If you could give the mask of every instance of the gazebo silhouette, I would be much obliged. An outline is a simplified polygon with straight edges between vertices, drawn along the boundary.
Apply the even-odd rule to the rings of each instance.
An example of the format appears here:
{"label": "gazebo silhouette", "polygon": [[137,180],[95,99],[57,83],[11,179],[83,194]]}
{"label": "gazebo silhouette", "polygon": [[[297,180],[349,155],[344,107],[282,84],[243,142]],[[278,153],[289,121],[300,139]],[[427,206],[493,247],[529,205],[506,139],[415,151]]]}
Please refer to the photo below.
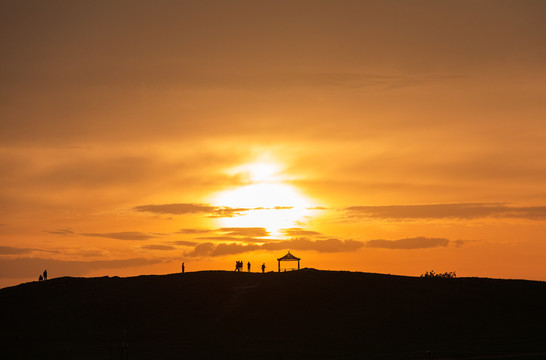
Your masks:
{"label": "gazebo silhouette", "polygon": [[297,261],[298,263],[298,271],[300,268],[300,261],[301,259],[296,257],[289,252],[291,251],[288,251],[288,253],[282,257],[277,259],[278,261],[278,272],[281,272],[280,262],[283,261]]}

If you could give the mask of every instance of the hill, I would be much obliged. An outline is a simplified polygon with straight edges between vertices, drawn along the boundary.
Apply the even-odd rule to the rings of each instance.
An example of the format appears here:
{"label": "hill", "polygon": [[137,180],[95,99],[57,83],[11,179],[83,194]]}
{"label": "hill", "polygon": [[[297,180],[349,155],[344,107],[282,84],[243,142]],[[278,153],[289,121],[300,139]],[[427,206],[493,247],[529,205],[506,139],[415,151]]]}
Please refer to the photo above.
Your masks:
{"label": "hill", "polygon": [[24,284],[0,290],[2,359],[121,359],[122,332],[126,330],[130,360],[151,359],[391,359],[462,358],[546,359],[546,282],[474,278],[432,279],[364,273],[303,270],[293,272],[260,274],[211,271],[156,276],[85,278],[60,278]]}

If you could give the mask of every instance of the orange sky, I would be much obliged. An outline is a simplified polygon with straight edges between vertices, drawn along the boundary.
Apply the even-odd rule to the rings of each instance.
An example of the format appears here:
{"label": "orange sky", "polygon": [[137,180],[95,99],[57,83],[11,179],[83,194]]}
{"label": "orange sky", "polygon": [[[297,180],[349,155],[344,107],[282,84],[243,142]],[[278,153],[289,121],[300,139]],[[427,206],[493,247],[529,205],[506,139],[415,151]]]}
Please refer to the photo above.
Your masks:
{"label": "orange sky", "polygon": [[268,270],[276,270],[276,259],[290,250],[308,267],[417,275],[433,269],[437,272],[456,271],[458,275],[546,280],[546,78],[546,4],[542,1],[297,1],[74,1],[3,1],[0,5],[0,257],[0,287],[34,280],[46,266],[51,277],[177,273],[183,260],[187,270],[233,269],[235,260],[252,261],[254,271],[265,261]]}

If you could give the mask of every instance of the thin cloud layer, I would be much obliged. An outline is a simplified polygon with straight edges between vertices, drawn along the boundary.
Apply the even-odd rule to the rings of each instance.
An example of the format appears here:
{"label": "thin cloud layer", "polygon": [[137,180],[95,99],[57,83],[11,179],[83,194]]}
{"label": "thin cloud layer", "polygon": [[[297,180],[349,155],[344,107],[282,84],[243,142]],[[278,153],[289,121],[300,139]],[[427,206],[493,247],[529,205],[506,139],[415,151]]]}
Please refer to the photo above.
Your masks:
{"label": "thin cloud layer", "polygon": [[54,250],[39,249],[33,248],[22,248],[6,246],[0,246],[0,255],[18,255],[29,254],[34,252],[53,253],[57,253],[60,251]]}
{"label": "thin cloud layer", "polygon": [[126,232],[102,233],[84,233],[80,234],[81,236],[92,237],[97,237],[114,239],[119,240],[126,240],[143,241],[153,239],[159,237],[157,236],[146,233],[134,231],[130,231]]}
{"label": "thin cloud layer", "polygon": [[194,246],[198,244],[198,243],[193,241],[177,240],[179,241],[175,241],[169,242],[175,245],[186,246]]}
{"label": "thin cloud layer", "polygon": [[172,250],[176,250],[176,247],[172,246],[155,244],[151,244],[149,245],[145,245],[141,246],[142,249],[153,250],[165,250],[169,251]]}
{"label": "thin cloud layer", "polygon": [[284,242],[271,244],[265,244],[266,247],[271,247],[271,250],[291,249],[298,250],[313,250],[324,253],[345,252],[355,251],[364,246],[363,242],[352,240],[341,240],[333,238],[322,240],[316,240],[314,241],[304,237],[300,238],[295,238]]}
{"label": "thin cloud layer", "polygon": [[[208,236],[202,236],[196,237],[196,239],[203,240],[222,241],[243,242],[250,243],[263,242],[266,240],[262,238],[270,235],[266,228],[260,227],[225,227],[221,228],[212,230],[196,232],[195,234],[204,233],[208,232],[215,233]],[[267,239],[269,241],[274,241],[271,239]]]}
{"label": "thin cloud layer", "polygon": [[153,204],[133,207],[133,210],[139,212],[147,212],[166,215],[179,215],[203,213],[212,218],[232,217],[241,215],[245,212],[251,210],[247,208],[235,208],[219,206],[214,206],[206,204],[188,203],[175,203],[171,204],[161,204],[157,205]]}
{"label": "thin cloud layer", "polygon": [[215,230],[209,229],[181,229],[175,232],[178,234],[199,234],[206,233],[214,231]]}
{"label": "thin cloud layer", "polygon": [[0,255],[17,255],[26,254],[30,253],[34,251],[34,249],[24,248],[20,248],[5,246],[0,246]]}
{"label": "thin cloud layer", "polygon": [[315,231],[305,230],[301,228],[287,228],[279,230],[284,234],[284,235],[293,237],[304,236],[310,236],[321,235],[321,233]]}
{"label": "thin cloud layer", "polygon": [[66,228],[68,229],[61,229],[50,231],[44,231],[47,233],[58,235],[72,236],[76,235],[74,231],[75,230],[70,229]]}
{"label": "thin cloud layer", "polygon": [[226,228],[221,228],[216,231],[225,233],[228,236],[238,236],[259,237],[264,237],[269,235],[269,232],[265,228],[261,227],[230,227]]}
{"label": "thin cloud layer", "polygon": [[205,213],[209,213],[214,211],[215,207],[208,205],[203,204],[187,203],[172,203],[174,204],[146,205],[142,205],[134,207],[133,210],[140,212],[148,212],[158,214],[180,215],[182,214]]}
{"label": "thin cloud layer", "polygon": [[[439,247],[444,247],[449,246],[450,240],[443,238],[436,238],[418,237],[413,238],[408,238],[396,240],[385,240],[381,239],[366,241],[366,247],[376,248],[393,249],[421,249]],[[461,246],[462,242],[460,240],[455,243],[455,246]]]}
{"label": "thin cloud layer", "polygon": [[419,220],[450,219],[463,219],[467,220],[483,218],[513,218],[535,220],[546,220],[546,206],[528,207],[518,207],[495,203],[456,203],[454,204],[436,204],[414,205],[369,206],[353,206],[345,209],[351,217],[364,218],[394,220]]}
{"label": "thin cloud layer", "polygon": [[[253,237],[231,236],[208,236],[204,237],[201,237],[195,238],[200,240],[221,241],[241,242],[248,243],[261,243],[265,241],[266,241],[266,239]],[[267,241],[271,241],[271,239],[267,239]]]}

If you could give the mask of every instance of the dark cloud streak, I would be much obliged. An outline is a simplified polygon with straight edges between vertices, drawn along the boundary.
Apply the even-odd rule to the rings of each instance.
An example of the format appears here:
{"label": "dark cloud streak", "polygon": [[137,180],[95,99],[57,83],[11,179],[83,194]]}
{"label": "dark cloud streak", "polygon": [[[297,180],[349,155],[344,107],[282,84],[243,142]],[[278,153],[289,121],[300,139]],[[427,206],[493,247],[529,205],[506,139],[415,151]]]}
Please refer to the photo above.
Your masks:
{"label": "dark cloud streak", "polygon": [[151,245],[145,245],[141,246],[142,249],[153,250],[176,250],[176,247],[173,246],[163,245],[149,244]]}
{"label": "dark cloud streak", "polygon": [[26,254],[30,253],[34,251],[34,249],[24,248],[20,248],[5,246],[0,246],[0,255],[17,255]]}
{"label": "dark cloud streak", "polygon": [[348,213],[350,217],[359,218],[381,219],[392,220],[423,220],[446,219],[460,219],[469,220],[483,218],[513,218],[533,220],[546,220],[546,206],[526,207],[517,207],[499,203],[455,203],[453,204],[435,204],[413,205],[368,206],[353,206],[345,209]]}
{"label": "dark cloud streak", "polygon": [[89,237],[98,237],[114,239],[119,240],[128,240],[141,241],[153,239],[159,237],[157,236],[141,232],[133,231],[129,231],[127,232],[103,233],[83,233],[79,235]]}
{"label": "dark cloud streak", "polygon": [[171,204],[152,204],[133,207],[133,210],[140,212],[148,212],[156,214],[170,215],[174,215],[197,214],[202,213],[207,214],[208,217],[215,218],[240,216],[245,212],[251,210],[246,208],[235,208],[219,206],[214,206],[206,204],[190,203],[173,203]]}

